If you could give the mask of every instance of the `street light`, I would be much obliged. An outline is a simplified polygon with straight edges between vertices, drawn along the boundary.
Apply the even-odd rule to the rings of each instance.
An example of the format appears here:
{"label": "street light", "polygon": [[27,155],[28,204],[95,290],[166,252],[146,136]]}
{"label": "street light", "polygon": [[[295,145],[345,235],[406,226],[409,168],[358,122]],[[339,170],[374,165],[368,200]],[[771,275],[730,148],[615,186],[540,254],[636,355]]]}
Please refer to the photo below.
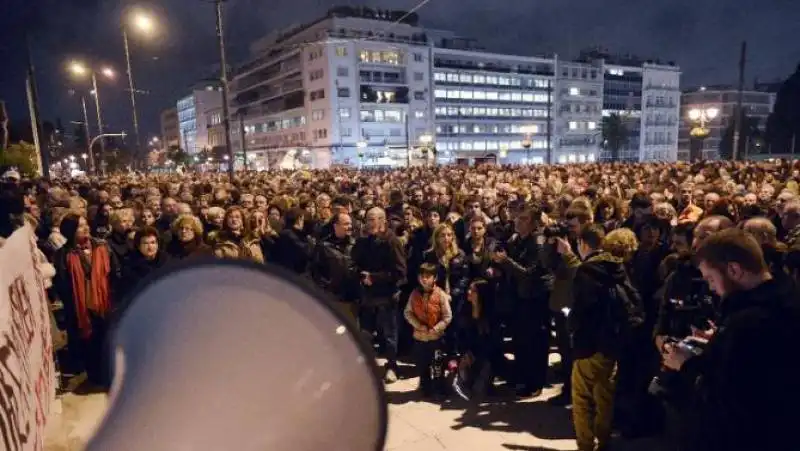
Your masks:
{"label": "street light", "polygon": [[[715,107],[709,107],[707,108],[693,108],[688,111],[687,116],[690,122],[694,123],[693,127],[690,131],[690,136],[696,140],[699,144],[701,155],[702,157],[703,141],[710,136],[710,130],[706,124],[716,118],[719,114],[719,109]],[[690,159],[696,159],[696,155],[692,156],[690,150]]]}
{"label": "street light", "polygon": [[81,156],[81,157],[84,161],[84,167],[88,166],[87,165],[87,160],[88,156],[87,153],[83,153]]}
{"label": "street light", "polygon": [[[127,27],[123,25],[122,30],[129,86],[136,148],[135,153],[137,160],[141,151],[141,144],[135,96],[135,88],[132,71],[129,45]],[[140,10],[136,10],[127,19],[128,24],[141,33],[147,35],[152,34],[156,27],[155,21],[150,14]]]}
{"label": "street light", "polygon": [[[97,80],[97,72],[94,68],[79,61],[71,61],[69,68],[70,72],[75,76],[82,77],[88,73],[91,77],[92,89],[90,93],[94,99],[95,103],[98,127],[98,136],[104,134],[104,129],[103,125]],[[114,71],[109,67],[104,67],[99,71],[103,76],[109,79],[114,79]],[[90,165],[92,172],[96,172],[95,164],[91,148],[88,150],[91,164]],[[102,161],[105,151],[105,147],[104,140],[100,139],[100,158]],[[85,127],[88,135],[88,120]],[[82,106],[84,101],[82,98]],[[84,114],[85,118],[86,121],[86,114]]]}
{"label": "street light", "polygon": [[531,135],[538,132],[538,127],[534,125],[520,127],[520,131],[524,134],[523,139],[521,142],[522,147],[526,149],[526,164],[530,164],[531,159],[530,155],[530,151],[532,144]]}

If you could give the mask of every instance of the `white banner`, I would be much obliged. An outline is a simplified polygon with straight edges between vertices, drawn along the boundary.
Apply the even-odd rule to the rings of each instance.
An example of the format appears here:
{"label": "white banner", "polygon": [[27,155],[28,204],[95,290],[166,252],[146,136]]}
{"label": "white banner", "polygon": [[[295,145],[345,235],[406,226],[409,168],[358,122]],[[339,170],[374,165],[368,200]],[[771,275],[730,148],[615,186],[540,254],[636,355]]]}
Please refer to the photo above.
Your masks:
{"label": "white banner", "polygon": [[49,307],[42,279],[36,267],[36,245],[33,231],[27,226],[16,231],[0,249],[0,449],[6,451],[37,451],[43,449],[45,424],[52,403],[55,397],[55,381]]}

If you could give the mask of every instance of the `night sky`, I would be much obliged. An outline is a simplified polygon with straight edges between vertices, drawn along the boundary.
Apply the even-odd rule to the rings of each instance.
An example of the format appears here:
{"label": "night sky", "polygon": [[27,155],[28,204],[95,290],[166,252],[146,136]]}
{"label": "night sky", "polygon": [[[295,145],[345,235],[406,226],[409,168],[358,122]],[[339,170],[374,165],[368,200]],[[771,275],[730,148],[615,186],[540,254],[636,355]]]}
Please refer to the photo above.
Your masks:
{"label": "night sky", "polygon": [[[581,48],[599,45],[618,52],[676,61],[683,70],[682,86],[736,82],[739,42],[747,39],[749,48],[747,83],[787,78],[800,61],[800,13],[794,0],[432,0],[418,11],[423,26],[450,30],[476,39],[489,50],[526,55],[555,52],[564,57],[574,57]],[[24,89],[25,61],[23,30],[27,27],[32,31],[43,120],[80,120],[79,97],[70,94],[70,90],[88,90],[88,82],[71,80],[64,67],[71,58],[91,59],[116,68],[119,77],[113,82],[102,82],[99,88],[108,130],[132,130],[120,28],[125,9],[135,5],[158,12],[160,33],[152,40],[132,36],[131,47],[136,86],[151,93],[137,98],[143,138],[159,133],[159,111],[174,104],[194,80],[214,74],[218,56],[215,44],[214,7],[208,0],[164,0],[147,3],[119,0],[0,0],[0,98],[7,102],[12,120],[27,118]],[[234,65],[247,57],[249,42],[277,28],[315,20],[333,5],[368,6],[375,8],[412,9],[418,0],[329,1],[319,0],[230,0],[225,7],[229,58]]]}

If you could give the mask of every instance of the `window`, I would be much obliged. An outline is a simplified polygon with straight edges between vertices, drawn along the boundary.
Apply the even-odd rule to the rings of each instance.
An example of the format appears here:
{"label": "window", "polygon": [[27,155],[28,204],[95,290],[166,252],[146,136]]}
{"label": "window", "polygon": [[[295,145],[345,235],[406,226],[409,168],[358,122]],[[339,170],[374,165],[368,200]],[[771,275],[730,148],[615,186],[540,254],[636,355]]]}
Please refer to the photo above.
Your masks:
{"label": "window", "polygon": [[473,78],[473,83],[478,84],[486,84],[486,77],[482,75],[474,75]]}
{"label": "window", "polygon": [[309,79],[310,81],[314,81],[323,78],[324,74],[324,70],[322,69],[318,69],[320,70],[311,71],[309,75]]}
{"label": "window", "polygon": [[343,137],[348,137],[352,136],[352,129],[350,128],[344,128],[340,130],[340,136]]}
{"label": "window", "polygon": [[324,99],[325,97],[324,89],[320,89],[318,90],[312,91],[309,93],[309,97],[311,101],[319,100],[320,99]]}
{"label": "window", "polygon": [[447,96],[447,91],[442,89],[438,89],[434,91],[435,98],[446,98]]}
{"label": "window", "polygon": [[473,77],[469,74],[463,74],[459,75],[459,82],[464,83],[472,83],[472,81]]}
{"label": "window", "polygon": [[498,83],[498,78],[495,76],[487,76],[486,79],[486,84],[495,85],[499,84]]}
{"label": "window", "polygon": [[320,120],[324,119],[324,113],[325,111],[321,109],[317,109],[319,110],[313,110],[311,116],[313,121],[314,120]]}
{"label": "window", "polygon": [[349,68],[347,67],[338,67],[337,70],[337,76],[342,77],[347,77],[349,74]]}
{"label": "window", "polygon": [[511,93],[511,100],[515,102],[519,102],[522,101],[522,94],[518,92],[515,92]]}
{"label": "window", "polygon": [[533,102],[534,100],[534,95],[531,93],[523,93],[522,96],[522,101],[527,102]]}
{"label": "window", "polygon": [[424,74],[421,72],[414,72],[413,77],[414,81],[423,81],[424,79]]}
{"label": "window", "polygon": [[384,120],[387,122],[402,122],[402,112],[399,110],[385,110],[384,113]]}
{"label": "window", "polygon": [[534,102],[548,102],[548,95],[546,94],[534,94]]}
{"label": "window", "polygon": [[587,128],[590,130],[595,130],[597,125],[596,122],[592,121],[588,122],[587,123]]}
{"label": "window", "polygon": [[338,87],[337,89],[337,93],[338,97],[350,97],[350,89],[347,87]]}
{"label": "window", "polygon": [[446,76],[446,80],[447,82],[456,83],[458,82],[458,74],[454,73],[448,73]]}
{"label": "window", "polygon": [[415,62],[421,62],[423,61],[423,57],[421,53],[414,53],[413,56]]}
{"label": "window", "polygon": [[343,119],[346,119],[351,117],[351,112],[350,108],[339,108],[339,117]]}
{"label": "window", "polygon": [[347,48],[343,46],[337,46],[335,52],[336,56],[341,57],[347,56]]}
{"label": "window", "polygon": [[435,72],[434,75],[434,80],[437,81],[446,81],[446,74],[442,72]]}
{"label": "window", "polygon": [[414,116],[416,119],[420,119],[425,117],[425,112],[420,110],[418,110],[414,112]]}
{"label": "window", "polygon": [[477,90],[473,92],[473,98],[476,100],[484,100],[486,99],[486,95],[485,91],[483,91]]}
{"label": "window", "polygon": [[360,62],[365,63],[381,64],[398,65],[402,64],[402,55],[396,51],[379,51],[361,50],[359,53],[359,58]]}
{"label": "window", "polygon": [[571,130],[576,130],[578,127],[578,123],[574,121],[570,121],[568,125],[570,131]]}
{"label": "window", "polygon": [[447,98],[450,99],[456,99],[460,98],[460,94],[458,90],[448,90],[447,93]]}
{"label": "window", "polygon": [[498,100],[499,94],[498,96],[498,92],[491,91],[486,93],[486,100]]}
{"label": "window", "polygon": [[549,80],[540,79],[536,79],[535,81],[534,79],[534,86],[538,88],[548,88],[549,86]]}
{"label": "window", "polygon": [[574,96],[579,96],[580,94],[580,89],[576,87],[570,87],[569,90],[569,95]]}
{"label": "window", "polygon": [[473,99],[473,91],[460,91],[460,98],[465,99]]}
{"label": "window", "polygon": [[393,128],[389,130],[389,136],[396,137],[398,137],[402,135],[402,133],[401,129],[395,128]]}
{"label": "window", "polygon": [[509,92],[500,92],[498,95],[498,99],[501,101],[511,101],[512,99],[512,94]]}
{"label": "window", "polygon": [[414,99],[417,100],[425,100],[425,95],[424,91],[414,91]]}
{"label": "window", "polygon": [[498,79],[499,85],[503,86],[507,86],[510,85],[510,79],[507,77],[499,77]]}

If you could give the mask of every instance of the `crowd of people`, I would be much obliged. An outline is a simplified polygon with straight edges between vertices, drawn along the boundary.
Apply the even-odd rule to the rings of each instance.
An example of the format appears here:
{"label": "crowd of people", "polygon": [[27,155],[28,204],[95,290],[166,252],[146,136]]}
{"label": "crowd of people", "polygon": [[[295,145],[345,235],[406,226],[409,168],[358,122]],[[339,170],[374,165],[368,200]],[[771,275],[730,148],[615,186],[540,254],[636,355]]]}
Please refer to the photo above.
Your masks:
{"label": "crowd of people", "polygon": [[[398,380],[398,361],[410,355],[419,374],[422,397],[459,396],[480,399],[493,396],[500,381],[512,387],[519,398],[537,397],[548,384],[563,382],[563,393],[550,402],[571,404],[579,451],[609,449],[613,429],[627,436],[659,433],[667,424],[671,439],[681,450],[789,449],[800,397],[793,371],[800,331],[797,284],[800,273],[800,163],[779,161],[576,165],[515,167],[430,167],[378,172],[348,170],[238,173],[233,181],[215,174],[127,175],[56,180],[6,179],[3,183],[1,237],[27,222],[35,229],[44,261],[53,266],[51,300],[62,307],[57,323],[66,333],[68,355],[82,364],[91,382],[105,387],[109,380],[105,341],[110,322],[124,311],[130,294],[147,275],[180,260],[216,257],[279,265],[327,291],[330,304],[370,338],[386,361],[382,376],[388,385]],[[551,345],[561,357],[554,375],[548,373]]]}

